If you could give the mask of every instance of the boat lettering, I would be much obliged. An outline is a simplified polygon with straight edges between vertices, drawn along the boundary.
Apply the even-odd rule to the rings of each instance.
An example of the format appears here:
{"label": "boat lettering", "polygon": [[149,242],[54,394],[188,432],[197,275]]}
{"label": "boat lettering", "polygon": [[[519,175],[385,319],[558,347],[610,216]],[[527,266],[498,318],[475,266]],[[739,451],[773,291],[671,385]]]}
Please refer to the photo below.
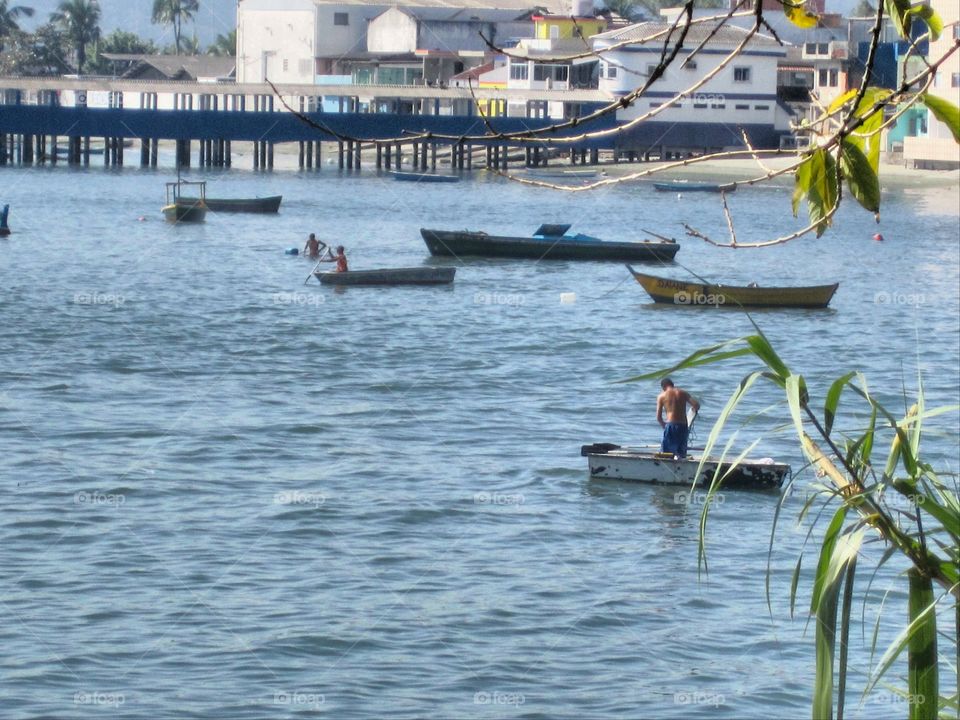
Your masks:
{"label": "boat lettering", "polygon": [[706,305],[717,306],[725,304],[726,300],[725,296],[711,293],[694,292],[690,292],[686,290],[680,290],[674,294],[674,303],[680,305]]}
{"label": "boat lettering", "polygon": [[680,281],[671,280],[667,279],[658,279],[658,287],[663,288],[675,289],[680,290],[685,290],[688,286],[688,284]]}

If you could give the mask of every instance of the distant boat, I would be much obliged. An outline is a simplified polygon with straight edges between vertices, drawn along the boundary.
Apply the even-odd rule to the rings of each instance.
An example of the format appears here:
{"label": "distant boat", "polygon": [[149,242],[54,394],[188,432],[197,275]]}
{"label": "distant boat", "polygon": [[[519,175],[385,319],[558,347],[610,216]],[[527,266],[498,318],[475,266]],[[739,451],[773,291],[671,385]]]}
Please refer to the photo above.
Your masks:
{"label": "distant boat", "polygon": [[681,192],[734,192],[738,186],[734,183],[722,184],[699,182],[692,182],[681,180],[666,182],[653,182],[654,188],[659,191]]}
{"label": "distant boat", "polygon": [[677,460],[673,455],[657,452],[657,446],[642,448],[621,446],[609,443],[595,443],[581,447],[581,456],[587,457],[590,477],[651,483],[691,488],[695,486],[702,488],[709,487],[719,466],[722,479],[721,487],[725,489],[752,489],[756,490],[780,488],[791,469],[789,465],[778,463],[770,459],[744,459],[734,468],[728,463],[712,457],[705,458],[699,475],[701,456],[691,455]]}
{"label": "distant boat", "polygon": [[413,267],[411,268],[394,268],[363,270],[352,270],[345,272],[314,272],[321,284],[342,286],[405,285],[430,285],[449,284],[453,282],[456,271],[456,267]]}
{"label": "distant boat", "polygon": [[768,287],[723,285],[667,279],[638,272],[628,265],[629,271],[655,302],[678,305],[697,306],[792,308],[826,308],[839,284],[799,287]]}
{"label": "distant boat", "polygon": [[[188,222],[204,222],[207,207],[205,203],[206,197],[206,183],[202,181],[183,181],[179,179],[175,182],[166,182],[166,205],[161,209],[167,221],[175,223]],[[181,193],[184,187],[195,187],[198,192],[198,197],[183,197]]]}
{"label": "distant boat", "polygon": [[421,229],[421,234],[431,254],[435,255],[459,257],[470,256],[562,260],[657,261],[671,261],[680,247],[674,240],[642,241],[606,241],[583,234],[567,235],[570,224],[542,224],[532,237],[493,236],[480,231],[456,231]]}
{"label": "distant boat", "polygon": [[[282,200],[282,195],[252,198],[205,198],[205,203],[208,210],[215,212],[256,213],[264,214],[277,213]],[[199,198],[189,198],[181,195],[181,200],[185,202],[196,202]]]}
{"label": "distant boat", "polygon": [[432,173],[426,173],[390,171],[395,180],[410,182],[423,182],[436,183],[445,182],[449,183],[454,182],[459,182],[461,178],[457,175],[451,175]]}
{"label": "distant boat", "polygon": [[9,204],[5,204],[0,211],[0,237],[5,237],[10,235],[11,231],[8,226]]}
{"label": "distant boat", "polygon": [[526,170],[525,174],[533,178],[554,179],[583,180],[587,180],[596,178],[605,174],[604,172],[596,169],[564,169],[553,167],[555,168],[531,168]]}

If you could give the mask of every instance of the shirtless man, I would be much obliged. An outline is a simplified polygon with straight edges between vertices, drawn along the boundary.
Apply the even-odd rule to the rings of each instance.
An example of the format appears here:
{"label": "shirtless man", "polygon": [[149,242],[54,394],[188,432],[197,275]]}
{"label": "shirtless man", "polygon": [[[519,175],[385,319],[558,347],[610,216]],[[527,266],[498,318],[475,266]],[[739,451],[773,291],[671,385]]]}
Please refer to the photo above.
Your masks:
{"label": "shirtless man", "polygon": [[687,456],[687,444],[689,431],[686,415],[686,407],[688,403],[694,410],[695,414],[700,410],[700,403],[683,389],[676,387],[670,378],[664,378],[661,382],[662,391],[657,400],[657,419],[663,430],[663,436],[660,451],[673,453],[678,459]]}
{"label": "shirtless man", "polygon": [[321,258],[319,262],[336,262],[336,272],[348,272],[348,264],[343,245],[337,246],[337,254],[335,255],[329,254]]}
{"label": "shirtless man", "polygon": [[316,238],[314,233],[310,233],[308,240],[306,242],[304,249],[304,254],[311,258],[318,258],[320,254],[320,243]]}

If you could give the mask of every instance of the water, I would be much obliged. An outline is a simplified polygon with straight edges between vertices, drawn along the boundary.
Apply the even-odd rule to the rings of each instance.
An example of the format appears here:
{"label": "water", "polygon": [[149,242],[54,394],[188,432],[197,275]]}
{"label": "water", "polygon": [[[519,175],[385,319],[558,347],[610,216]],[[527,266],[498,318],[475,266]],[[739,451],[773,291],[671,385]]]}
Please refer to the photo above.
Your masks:
{"label": "water", "polygon": [[[204,225],[173,227],[161,221],[163,172],[5,169],[0,180],[15,235],[1,242],[3,292],[0,298],[0,461],[6,501],[0,531],[3,625],[0,631],[0,691],[4,717],[262,718],[267,717],[683,717],[702,712],[720,718],[808,717],[813,668],[812,628],[804,634],[809,582],[803,582],[796,619],[789,620],[789,580],[808,528],[795,523],[801,500],[788,500],[770,558],[772,615],[765,602],[764,581],[775,496],[729,492],[710,515],[707,576],[697,576],[698,507],[676,502],[675,490],[588,480],[579,444],[596,441],[656,442],[655,383],[620,385],[612,382],[670,364],[697,348],[754,331],[741,312],[653,307],[622,265],[485,260],[461,266],[452,288],[331,289],[304,282],[313,264],[282,254],[311,233],[347,246],[352,268],[428,264],[420,226],[527,234],[543,221],[573,221],[575,229],[612,239],[648,229],[682,238],[678,262],[717,280],[791,284],[842,283],[829,311],[758,311],[754,316],[788,361],[822,395],[829,378],[862,368],[875,391],[898,409],[921,371],[931,403],[958,402],[958,218],[924,206],[925,195],[886,195],[882,223],[848,204],[829,235],[757,252],[720,250],[682,237],[682,221],[720,238],[727,228],[716,197],[674,197],[642,184],[574,196],[477,178],[455,185],[416,186],[363,175],[234,172],[208,176],[216,196],[284,194],[280,216],[209,215]],[[730,197],[742,242],[800,227],[789,215],[789,190],[757,188]],[[740,361],[675,376],[703,400],[701,441],[738,379],[756,365]],[[854,627],[852,717],[904,717],[889,692],[858,706],[877,603],[870,603]],[[762,436],[755,453],[803,465],[781,414],[741,429],[739,448]],[[925,445],[929,461],[957,468],[956,415],[947,415]],[[871,592],[895,588],[884,611],[892,632],[900,627],[904,601],[892,565]],[[777,392],[758,385],[742,418],[774,404]],[[650,269],[681,277],[680,266]]]}

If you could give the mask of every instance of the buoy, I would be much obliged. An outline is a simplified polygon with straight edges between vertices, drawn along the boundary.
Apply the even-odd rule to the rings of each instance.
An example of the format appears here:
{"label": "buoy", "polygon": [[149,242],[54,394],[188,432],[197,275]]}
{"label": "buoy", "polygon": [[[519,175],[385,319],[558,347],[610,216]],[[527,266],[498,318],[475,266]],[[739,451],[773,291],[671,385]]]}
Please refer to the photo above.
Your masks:
{"label": "buoy", "polygon": [[884,241],[884,238],[881,233],[877,233],[873,235],[873,240],[876,241]]}
{"label": "buoy", "polygon": [[143,222],[146,221],[146,217],[144,216],[139,216],[138,219],[139,222]]}
{"label": "buoy", "polygon": [[296,256],[294,255],[299,255],[299,249],[295,247],[291,248],[289,248],[284,252],[286,253],[284,254]]}

